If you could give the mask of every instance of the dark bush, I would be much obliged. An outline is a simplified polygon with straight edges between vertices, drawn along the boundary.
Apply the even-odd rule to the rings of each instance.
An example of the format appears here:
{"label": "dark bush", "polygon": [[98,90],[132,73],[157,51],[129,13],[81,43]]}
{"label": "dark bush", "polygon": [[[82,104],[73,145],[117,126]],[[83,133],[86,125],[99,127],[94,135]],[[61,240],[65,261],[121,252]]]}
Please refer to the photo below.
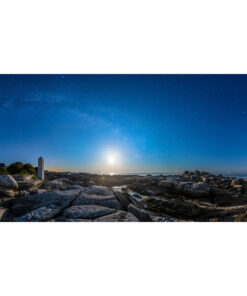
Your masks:
{"label": "dark bush", "polygon": [[35,169],[31,164],[27,163],[28,164],[24,164],[23,169],[25,170],[30,174],[36,175],[34,174],[36,174],[36,170]]}
{"label": "dark bush", "polygon": [[7,168],[8,173],[14,175],[14,174],[27,175],[36,175],[36,170],[32,165],[28,163],[24,164],[21,162],[17,162],[12,164]]}
{"label": "dark bush", "polygon": [[8,173],[8,171],[6,167],[0,167],[0,174],[2,174],[7,175]]}
{"label": "dark bush", "polygon": [[19,174],[23,167],[23,163],[21,162],[17,162],[15,163],[14,163],[9,166],[8,167],[8,172],[13,175],[14,174]]}

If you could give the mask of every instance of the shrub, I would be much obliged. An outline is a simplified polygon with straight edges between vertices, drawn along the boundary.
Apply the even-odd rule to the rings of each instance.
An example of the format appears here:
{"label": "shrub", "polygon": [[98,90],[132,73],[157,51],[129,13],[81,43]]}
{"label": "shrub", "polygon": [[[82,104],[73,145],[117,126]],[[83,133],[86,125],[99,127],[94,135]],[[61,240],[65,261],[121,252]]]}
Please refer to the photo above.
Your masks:
{"label": "shrub", "polygon": [[10,173],[8,174],[27,175],[34,175],[36,174],[36,170],[32,165],[28,163],[24,164],[21,162],[16,162],[7,167],[9,168],[6,170]]}
{"label": "shrub", "polygon": [[23,163],[21,162],[17,162],[15,163],[14,163],[9,166],[8,167],[8,172],[13,175],[14,174],[19,174],[23,167]]}
{"label": "shrub", "polygon": [[28,163],[23,165],[23,169],[25,170],[30,174],[36,175],[34,174],[36,174],[36,170],[35,169],[31,164]]}
{"label": "shrub", "polygon": [[2,174],[7,175],[8,173],[8,171],[6,167],[0,167],[0,174]]}

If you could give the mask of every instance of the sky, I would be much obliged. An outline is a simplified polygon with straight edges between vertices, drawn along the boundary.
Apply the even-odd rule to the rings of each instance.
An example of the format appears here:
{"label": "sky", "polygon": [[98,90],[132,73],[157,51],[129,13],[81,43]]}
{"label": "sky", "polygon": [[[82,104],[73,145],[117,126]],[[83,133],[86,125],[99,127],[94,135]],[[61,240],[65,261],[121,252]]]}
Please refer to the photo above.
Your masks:
{"label": "sky", "polygon": [[0,75],[0,162],[7,164],[17,161],[27,162],[36,166],[38,157],[43,156],[45,160],[45,168],[52,170],[106,172],[176,172],[199,169],[213,172],[234,173],[247,173],[247,75]]}

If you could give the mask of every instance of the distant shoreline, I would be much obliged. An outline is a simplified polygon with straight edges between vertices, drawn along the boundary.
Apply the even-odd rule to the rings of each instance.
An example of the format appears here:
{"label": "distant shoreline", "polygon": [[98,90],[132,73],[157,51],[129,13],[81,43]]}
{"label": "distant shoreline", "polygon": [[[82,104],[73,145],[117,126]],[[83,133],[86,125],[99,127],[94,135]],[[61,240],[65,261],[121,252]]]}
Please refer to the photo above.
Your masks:
{"label": "distant shoreline", "polygon": [[[155,176],[159,176],[164,175],[162,176],[175,175],[181,175],[184,173],[182,172],[177,173],[175,172],[145,172],[139,173],[141,172],[85,172],[75,172],[65,171],[61,171],[56,173],[73,174],[78,174],[82,173],[96,175],[103,175],[112,176],[123,175],[123,176],[127,175],[134,176],[134,175],[141,176],[149,176],[147,175]],[[211,174],[217,175],[221,174],[222,176],[227,177],[243,178],[247,178],[247,173],[242,173],[244,174],[238,173],[239,174],[229,173],[213,173]],[[54,171],[50,171],[48,172],[52,172]]]}

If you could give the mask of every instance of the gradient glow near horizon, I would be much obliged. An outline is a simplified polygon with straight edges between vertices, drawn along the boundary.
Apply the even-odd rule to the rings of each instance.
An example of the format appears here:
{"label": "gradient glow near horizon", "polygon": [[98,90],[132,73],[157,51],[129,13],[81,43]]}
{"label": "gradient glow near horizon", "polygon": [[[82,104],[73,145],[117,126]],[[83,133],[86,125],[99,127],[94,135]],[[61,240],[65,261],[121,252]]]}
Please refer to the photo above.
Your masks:
{"label": "gradient glow near horizon", "polygon": [[135,172],[157,172],[191,170],[195,169],[229,173],[234,172],[247,172],[247,75],[242,75],[0,75],[0,162],[11,163],[16,161],[29,162],[36,166],[39,155],[44,157],[46,168],[50,169],[76,171]]}

